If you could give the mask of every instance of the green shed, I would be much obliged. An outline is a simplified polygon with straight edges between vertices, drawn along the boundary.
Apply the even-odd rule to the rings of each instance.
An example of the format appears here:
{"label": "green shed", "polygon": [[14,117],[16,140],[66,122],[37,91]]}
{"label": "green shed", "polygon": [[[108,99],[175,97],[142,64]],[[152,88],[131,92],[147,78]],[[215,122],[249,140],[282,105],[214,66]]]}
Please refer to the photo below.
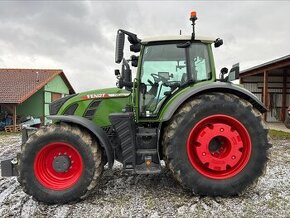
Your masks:
{"label": "green shed", "polygon": [[4,122],[7,117],[10,117],[14,126],[19,123],[22,117],[32,116],[35,118],[40,118],[43,124],[47,123],[46,116],[49,115],[49,103],[69,94],[74,94],[75,92],[62,70],[40,69],[0,69],[0,121]]}

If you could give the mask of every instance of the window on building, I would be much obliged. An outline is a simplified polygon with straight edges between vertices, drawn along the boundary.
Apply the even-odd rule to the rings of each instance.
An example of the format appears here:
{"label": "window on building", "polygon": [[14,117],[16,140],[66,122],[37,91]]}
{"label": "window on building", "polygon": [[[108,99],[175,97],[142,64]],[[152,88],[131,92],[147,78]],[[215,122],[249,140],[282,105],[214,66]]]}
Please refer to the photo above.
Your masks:
{"label": "window on building", "polygon": [[59,93],[51,93],[51,102],[52,102],[59,99],[63,97],[63,94]]}

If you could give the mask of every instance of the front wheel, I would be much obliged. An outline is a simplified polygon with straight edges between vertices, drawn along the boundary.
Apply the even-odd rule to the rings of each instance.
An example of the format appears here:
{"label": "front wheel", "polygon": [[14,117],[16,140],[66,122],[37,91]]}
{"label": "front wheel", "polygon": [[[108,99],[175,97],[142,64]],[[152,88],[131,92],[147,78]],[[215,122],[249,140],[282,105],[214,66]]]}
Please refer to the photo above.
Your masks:
{"label": "front wheel", "polygon": [[32,196],[39,201],[47,203],[65,203],[81,199],[88,194],[97,183],[97,181],[101,174],[103,169],[102,155],[102,151],[96,140],[86,131],[78,127],[62,123],[59,125],[53,125],[39,130],[29,138],[29,140],[23,146],[19,162],[19,177],[18,179],[26,193]]}
{"label": "front wheel", "polygon": [[208,93],[200,96],[184,104],[176,113],[166,128],[163,136],[164,142],[163,146],[166,162],[176,179],[185,187],[200,195],[221,196],[235,195],[240,193],[256,181],[262,174],[265,168],[267,157],[267,150],[269,147],[267,136],[267,130],[264,126],[262,121],[261,114],[254,109],[251,104],[231,94],[217,93]]}

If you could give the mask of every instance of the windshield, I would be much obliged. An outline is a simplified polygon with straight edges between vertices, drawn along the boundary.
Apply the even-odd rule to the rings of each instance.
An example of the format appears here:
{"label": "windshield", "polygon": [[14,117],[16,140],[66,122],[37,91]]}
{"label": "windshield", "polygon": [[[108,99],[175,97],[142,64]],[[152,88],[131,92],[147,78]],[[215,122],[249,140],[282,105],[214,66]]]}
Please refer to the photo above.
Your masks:
{"label": "windshield", "polygon": [[[187,75],[187,65],[185,48],[178,48],[176,44],[165,44],[163,45],[149,45],[144,48],[141,73],[141,84],[142,90],[140,93],[140,106],[141,116],[155,116],[158,112],[164,100],[183,85],[188,82]],[[191,69],[192,77],[195,82],[211,79],[211,73],[208,54],[208,48],[206,44],[200,43],[192,43],[189,49],[190,69]]]}

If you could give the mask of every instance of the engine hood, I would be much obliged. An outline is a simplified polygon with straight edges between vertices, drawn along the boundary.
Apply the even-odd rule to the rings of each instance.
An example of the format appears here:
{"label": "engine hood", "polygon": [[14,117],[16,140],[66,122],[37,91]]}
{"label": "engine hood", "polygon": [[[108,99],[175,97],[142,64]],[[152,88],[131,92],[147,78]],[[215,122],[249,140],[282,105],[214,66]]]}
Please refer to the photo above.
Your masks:
{"label": "engine hood", "polygon": [[[117,88],[105,88],[107,89],[102,89],[89,91],[67,96],[63,98],[59,99],[55,101],[50,104],[50,115],[54,115],[59,114],[61,115],[66,113],[68,108],[73,105],[75,105],[74,108],[70,108],[70,111],[69,116],[73,112],[78,108],[83,108],[84,111],[92,101],[97,100],[103,101],[104,100],[110,100],[110,99],[114,100],[123,99],[127,99],[130,97],[131,93],[129,91]],[[78,105],[74,104],[77,103]]]}
{"label": "engine hood", "polygon": [[108,88],[104,89],[94,90],[91,91],[80,93],[76,96],[82,100],[97,99],[103,99],[114,98],[127,97],[132,93],[128,91],[123,89],[115,88]]}

